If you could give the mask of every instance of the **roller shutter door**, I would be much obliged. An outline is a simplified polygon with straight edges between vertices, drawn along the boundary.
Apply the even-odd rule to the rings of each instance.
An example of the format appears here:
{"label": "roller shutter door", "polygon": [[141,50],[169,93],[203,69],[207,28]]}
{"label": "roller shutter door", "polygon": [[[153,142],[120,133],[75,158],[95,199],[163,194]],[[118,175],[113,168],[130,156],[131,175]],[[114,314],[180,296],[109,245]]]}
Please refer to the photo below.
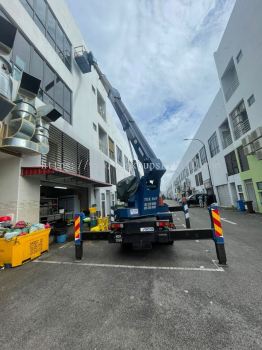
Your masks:
{"label": "roller shutter door", "polygon": [[216,186],[217,190],[219,199],[219,205],[223,207],[228,207],[232,206],[231,199],[228,186],[226,183],[226,185]]}

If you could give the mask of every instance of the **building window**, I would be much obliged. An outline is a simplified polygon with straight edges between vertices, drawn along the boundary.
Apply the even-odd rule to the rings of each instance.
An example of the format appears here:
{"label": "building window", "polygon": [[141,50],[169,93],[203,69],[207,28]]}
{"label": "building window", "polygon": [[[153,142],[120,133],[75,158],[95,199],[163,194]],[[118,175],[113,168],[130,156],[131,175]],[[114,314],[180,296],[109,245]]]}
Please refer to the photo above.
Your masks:
{"label": "building window", "polygon": [[190,161],[189,164],[189,169],[191,175],[193,172],[193,168],[192,161]]}
{"label": "building window", "polygon": [[102,96],[98,90],[97,91],[97,108],[98,112],[102,118],[106,121],[106,104]]}
{"label": "building window", "polygon": [[114,207],[115,205],[115,195],[113,192],[111,195],[111,206]]}
{"label": "building window", "polygon": [[200,185],[203,185],[203,181],[202,172],[201,172],[197,175],[199,175],[199,181]]}
{"label": "building window", "polygon": [[243,146],[241,146],[237,148],[238,157],[240,165],[241,172],[243,172],[249,170],[249,166],[248,162],[247,157],[244,153],[244,151]]}
{"label": "building window", "polygon": [[257,182],[256,185],[257,185],[257,189],[260,191],[262,191],[262,182]]}
{"label": "building window", "polygon": [[195,180],[196,186],[199,186],[198,177],[199,176],[195,175]]}
{"label": "building window", "polygon": [[110,165],[110,175],[111,183],[112,185],[116,185],[117,184],[116,169],[114,166]]}
{"label": "building window", "polygon": [[110,183],[110,172],[109,163],[105,161],[105,181],[106,183]]}
{"label": "building window", "polygon": [[225,159],[227,170],[228,176],[235,175],[233,174],[238,174],[239,172],[236,156],[235,151],[231,151],[227,156],[226,154]]}
{"label": "building window", "polygon": [[204,184],[203,183],[202,172],[199,173],[195,175],[196,186],[200,186]]}
{"label": "building window", "polygon": [[124,155],[125,169],[128,173],[129,171],[129,162],[127,157],[125,156]]}
{"label": "building window", "polygon": [[239,63],[243,56],[242,50],[240,50],[236,57],[236,62]]}
{"label": "building window", "polygon": [[26,9],[30,16],[33,18],[34,14],[33,7],[33,1],[35,0],[21,0],[21,2]]}
{"label": "building window", "polygon": [[230,131],[228,119],[226,119],[219,128],[220,137],[222,142],[222,145],[223,149],[227,148],[233,142],[232,139],[231,133]]}
{"label": "building window", "polygon": [[123,159],[122,150],[117,146],[116,147],[117,159],[118,165],[119,163],[122,167],[123,165]]}
{"label": "building window", "polygon": [[200,149],[199,153],[202,166],[203,165],[207,162],[207,158],[205,148],[204,146]]}
{"label": "building window", "polygon": [[72,51],[72,46],[70,42],[66,36],[58,21],[52,11],[50,7],[45,0],[20,0],[29,14],[33,19],[36,24],[42,32],[46,37],[49,42],[56,51],[61,59],[69,70],[71,71]]}
{"label": "building window", "polygon": [[210,137],[208,141],[210,153],[211,157],[213,157],[217,154],[219,153],[219,146],[217,136],[215,131],[211,137]]}
{"label": "building window", "polygon": [[233,58],[232,57],[222,77],[221,78],[221,83],[226,102],[228,101],[235,91],[239,85],[239,82],[238,77]]}
{"label": "building window", "polygon": [[19,31],[17,31],[13,47],[11,60],[12,60],[14,64],[27,73],[31,73],[30,72],[29,66],[30,64],[31,46],[24,37]]}
{"label": "building window", "polygon": [[237,186],[239,198],[240,200],[244,200],[244,197],[242,185],[239,185]]}
{"label": "building window", "polygon": [[31,53],[30,72],[30,74],[37,78],[41,80],[41,84],[40,86],[43,90],[44,71],[44,61],[34,48],[33,50],[32,48]]}
{"label": "building window", "polygon": [[240,138],[243,135],[250,130],[250,125],[247,113],[243,99],[238,105],[230,114],[234,136],[236,140]]}
{"label": "building window", "polygon": [[48,65],[46,63],[44,70],[44,92],[50,97],[53,99],[54,99],[55,83],[56,77],[55,73],[52,68]]}
{"label": "building window", "polygon": [[49,42],[55,50],[56,48],[56,19],[49,8],[48,7],[47,16],[47,26],[46,31],[47,29],[47,34],[46,36]]}
{"label": "building window", "polygon": [[251,106],[255,101],[255,97],[253,93],[248,99],[247,101],[249,106]]}
{"label": "building window", "polygon": [[93,124],[93,127],[94,131],[97,131],[97,126],[94,122]]}
{"label": "building window", "polygon": [[197,171],[200,167],[200,160],[198,152],[193,159],[192,162],[193,162],[194,170],[195,171]]}
{"label": "building window", "polygon": [[96,93],[96,91],[94,86],[92,84],[92,90],[95,95]]}
{"label": "building window", "polygon": [[115,161],[115,147],[114,142],[110,137],[108,138],[109,142],[109,156],[111,160]]}
{"label": "building window", "polygon": [[189,176],[188,168],[186,168],[188,167],[184,168],[183,172],[183,176],[184,180],[187,176]]}
{"label": "building window", "polygon": [[47,7],[46,2],[43,0],[35,0],[34,3],[35,17],[34,19],[37,24],[42,32],[45,34],[46,17],[46,13]]}
{"label": "building window", "polygon": [[15,40],[11,58],[12,63],[19,68],[41,80],[41,83],[38,97],[46,103],[53,105],[61,114],[64,119],[71,124],[72,122],[72,105],[71,107],[72,92],[68,88],[63,81],[49,65],[39,53],[34,46],[29,43],[22,34],[18,30]]}
{"label": "building window", "polygon": [[104,154],[108,155],[108,143],[107,138],[108,140],[107,134],[99,124],[98,128],[99,144],[99,148]]}

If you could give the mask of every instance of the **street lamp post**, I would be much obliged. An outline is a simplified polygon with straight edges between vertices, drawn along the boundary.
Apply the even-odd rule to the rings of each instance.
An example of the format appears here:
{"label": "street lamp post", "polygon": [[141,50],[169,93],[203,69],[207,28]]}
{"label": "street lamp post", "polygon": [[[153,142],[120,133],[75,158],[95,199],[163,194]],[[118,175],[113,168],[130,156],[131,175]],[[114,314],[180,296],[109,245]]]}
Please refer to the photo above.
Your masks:
{"label": "street lamp post", "polygon": [[203,145],[205,152],[206,159],[207,163],[208,170],[210,181],[211,186],[213,194],[214,194],[213,184],[210,170],[209,163],[206,150],[205,143],[201,140],[197,138],[191,138],[193,139],[186,138],[183,140],[187,141],[189,140],[194,141],[198,141]]}

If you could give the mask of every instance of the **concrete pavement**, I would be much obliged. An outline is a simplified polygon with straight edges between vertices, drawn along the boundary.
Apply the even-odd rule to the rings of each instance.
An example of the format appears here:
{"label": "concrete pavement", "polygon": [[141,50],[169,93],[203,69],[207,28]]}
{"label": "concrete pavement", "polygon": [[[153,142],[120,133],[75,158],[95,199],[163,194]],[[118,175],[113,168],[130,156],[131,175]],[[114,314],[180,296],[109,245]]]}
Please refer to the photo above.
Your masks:
{"label": "concrete pavement", "polygon": [[[101,241],[85,242],[84,257],[80,264],[74,261],[74,247],[72,243],[61,246],[53,246],[48,254],[43,255],[39,260],[14,269],[0,270],[0,342],[2,350],[17,349],[144,349],[262,349],[262,280],[261,276],[262,268],[262,216],[239,213],[224,209],[221,213],[225,235],[228,266],[221,270],[211,261],[216,259],[214,244],[210,241],[175,242],[174,246],[158,245],[151,251],[140,252],[128,250],[123,251],[120,246]],[[205,209],[190,208],[192,227],[209,227],[209,218]],[[177,226],[184,223],[182,213],[176,213]]]}

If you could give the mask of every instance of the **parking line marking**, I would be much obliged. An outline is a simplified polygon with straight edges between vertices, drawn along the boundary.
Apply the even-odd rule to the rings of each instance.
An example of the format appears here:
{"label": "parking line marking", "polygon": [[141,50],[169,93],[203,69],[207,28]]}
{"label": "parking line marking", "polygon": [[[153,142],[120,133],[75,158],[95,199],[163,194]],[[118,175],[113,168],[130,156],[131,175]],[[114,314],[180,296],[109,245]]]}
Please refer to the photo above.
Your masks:
{"label": "parking line marking", "polygon": [[224,218],[221,218],[222,221],[229,223],[233,225],[237,225],[237,223],[231,221]]}
{"label": "parking line marking", "polygon": [[91,267],[95,267],[116,268],[135,269],[156,270],[174,270],[191,271],[195,271],[216,272],[224,272],[224,269],[216,264],[215,261],[212,260],[216,268],[191,267],[180,267],[170,266],[172,267],[164,266],[147,266],[127,265],[107,264],[91,263],[73,262],[69,262],[45,260],[40,260],[38,259],[33,261],[35,263],[53,264],[64,265],[77,265]]}
{"label": "parking line marking", "polygon": [[217,260],[212,260],[213,264],[216,266],[219,271],[225,271],[222,266],[219,266],[216,261]]}
{"label": "parking line marking", "polygon": [[59,249],[62,249],[65,248],[68,244],[69,246],[69,242],[67,242],[67,243],[59,247]]}

